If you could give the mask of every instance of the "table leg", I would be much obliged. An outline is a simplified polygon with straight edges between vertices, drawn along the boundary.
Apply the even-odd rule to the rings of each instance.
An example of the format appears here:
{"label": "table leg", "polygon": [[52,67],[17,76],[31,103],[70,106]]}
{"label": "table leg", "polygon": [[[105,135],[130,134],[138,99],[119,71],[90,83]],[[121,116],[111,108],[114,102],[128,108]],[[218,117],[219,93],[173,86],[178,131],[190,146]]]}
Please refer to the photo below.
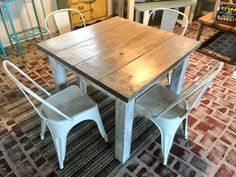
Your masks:
{"label": "table leg", "polygon": [[80,82],[78,83],[82,92],[86,94],[87,92],[87,83],[85,79],[81,76],[77,76],[77,80]]}
{"label": "table leg", "polygon": [[191,24],[193,20],[194,13],[195,11],[196,5],[197,4],[193,5],[190,7],[189,16],[188,15],[189,19],[189,23]]}
{"label": "table leg", "polygon": [[59,64],[55,61],[55,59],[49,56],[48,56],[50,64],[52,71],[54,81],[56,89],[59,90],[63,89],[64,88],[67,86],[67,81],[65,68],[64,68]]}
{"label": "table leg", "polygon": [[175,68],[172,73],[170,85],[170,89],[174,92],[178,94],[180,94],[182,89],[183,81],[184,83],[184,78],[188,63],[189,59],[189,56],[185,58],[183,62],[182,62],[177,66]]}
{"label": "table leg", "polygon": [[116,107],[115,134],[115,156],[120,162],[124,163],[130,156],[131,145],[132,135],[132,128],[134,116],[134,100],[131,101],[127,103],[122,101],[119,99],[117,99],[116,102]]}
{"label": "table leg", "polygon": [[134,19],[134,4],[135,4],[134,0],[128,0],[128,1],[127,16],[129,20],[133,21]]}
{"label": "table leg", "polygon": [[123,17],[124,17],[124,0],[118,0],[117,4],[118,2],[118,16]]}
{"label": "table leg", "polygon": [[148,26],[149,20],[149,10],[145,10],[147,11],[144,11],[143,18],[143,24]]}
{"label": "table leg", "polygon": [[135,21],[139,23],[140,23],[140,14],[141,12],[137,10],[136,9],[135,16]]}
{"label": "table leg", "polygon": [[200,26],[197,34],[196,40],[199,41],[200,39],[201,34],[203,29],[203,26],[200,22]]}

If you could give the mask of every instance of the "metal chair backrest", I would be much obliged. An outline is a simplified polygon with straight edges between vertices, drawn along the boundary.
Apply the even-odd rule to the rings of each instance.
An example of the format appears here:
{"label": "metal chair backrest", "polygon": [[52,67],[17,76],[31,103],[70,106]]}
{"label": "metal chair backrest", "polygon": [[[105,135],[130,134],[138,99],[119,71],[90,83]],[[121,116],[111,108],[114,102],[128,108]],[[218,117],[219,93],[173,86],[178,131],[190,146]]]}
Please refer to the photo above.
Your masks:
{"label": "metal chair backrest", "polygon": [[197,104],[199,100],[205,92],[209,86],[212,82],[215,77],[219,74],[222,69],[224,64],[223,62],[219,62],[214,66],[206,73],[196,81],[184,90],[178,99],[170,105],[168,107],[165,111],[161,112],[161,113],[155,117],[158,117],[164,114],[181,102],[185,100],[188,101],[187,98],[191,97],[192,102],[188,105],[187,112],[184,114],[188,114],[189,111]]}
{"label": "metal chair backrest", "polygon": [[162,16],[161,22],[160,29],[162,29],[169,32],[173,32],[177,21],[180,14],[180,17],[181,15],[183,19],[183,23],[182,25],[184,28],[181,34],[182,36],[185,35],[188,25],[188,17],[183,13],[173,9],[165,8],[157,8],[153,10],[152,10],[149,16],[149,21],[151,16],[156,14],[157,11],[163,11]]}
{"label": "metal chair backrest", "polygon": [[25,78],[27,79],[32,83],[40,90],[46,94],[48,96],[52,95],[42,87],[32,79],[25,73],[21,70],[15,65],[9,61],[8,60],[4,60],[3,63],[3,68],[5,72],[14,83],[16,84],[26,97],[27,99],[31,104],[35,110],[40,116],[43,119],[47,119],[42,113],[35,105],[29,96],[30,95],[43,104],[47,106],[54,111],[65,118],[69,120],[71,120],[71,118],[66,115],[58,109],[56,108],[45,100],[35,93],[30,89],[27,87],[17,79],[16,78],[9,70],[8,67],[9,66],[15,70],[19,73]]}
{"label": "metal chair backrest", "polygon": [[70,18],[69,16],[69,12],[71,12],[73,16],[75,12],[76,13],[77,13],[82,21],[83,22],[83,26],[86,26],[84,18],[82,14],[79,10],[71,8],[67,9],[61,9],[53,12],[47,15],[47,17],[45,19],[45,27],[47,31],[51,38],[52,36],[52,35],[49,29],[48,24],[48,20],[52,15],[56,23],[57,28],[60,34],[60,35],[72,31],[71,26]]}

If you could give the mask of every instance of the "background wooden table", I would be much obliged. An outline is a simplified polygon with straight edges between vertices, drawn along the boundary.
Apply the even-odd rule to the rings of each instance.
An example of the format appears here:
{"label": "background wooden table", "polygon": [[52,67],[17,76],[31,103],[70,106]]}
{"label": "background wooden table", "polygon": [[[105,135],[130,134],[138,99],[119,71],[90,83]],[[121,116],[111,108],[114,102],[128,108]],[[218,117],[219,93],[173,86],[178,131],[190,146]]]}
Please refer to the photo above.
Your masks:
{"label": "background wooden table", "polygon": [[226,24],[216,23],[214,21],[213,12],[210,12],[203,16],[198,19],[198,20],[200,23],[200,25],[198,33],[196,39],[199,40],[204,26],[206,26],[220,30],[227,31],[231,32],[236,33],[236,26]]}
{"label": "background wooden table", "polygon": [[155,83],[157,82],[171,70],[174,69],[170,86],[173,91],[180,93],[187,65],[189,54],[200,46],[200,42],[174,34],[140,24],[119,17],[115,17],[110,19],[57,37],[38,44],[38,48],[48,54],[52,67],[55,83],[58,87],[66,83],[65,68],[70,69],[81,76],[84,79],[94,84],[112,95],[116,97],[116,158],[124,162],[130,157],[130,151],[135,98],[138,97]]}

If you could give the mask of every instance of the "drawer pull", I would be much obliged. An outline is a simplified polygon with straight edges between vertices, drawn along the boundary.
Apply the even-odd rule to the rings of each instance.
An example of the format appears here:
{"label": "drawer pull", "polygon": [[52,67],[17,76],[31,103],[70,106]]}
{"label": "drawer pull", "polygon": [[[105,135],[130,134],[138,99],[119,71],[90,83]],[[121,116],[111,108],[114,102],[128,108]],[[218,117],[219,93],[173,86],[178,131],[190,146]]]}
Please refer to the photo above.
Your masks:
{"label": "drawer pull", "polygon": [[[82,18],[80,15],[80,20],[82,20]],[[85,18],[85,16],[83,16],[84,20]]]}
{"label": "drawer pull", "polygon": [[78,7],[79,10],[83,10],[84,8],[84,6],[82,5]]}

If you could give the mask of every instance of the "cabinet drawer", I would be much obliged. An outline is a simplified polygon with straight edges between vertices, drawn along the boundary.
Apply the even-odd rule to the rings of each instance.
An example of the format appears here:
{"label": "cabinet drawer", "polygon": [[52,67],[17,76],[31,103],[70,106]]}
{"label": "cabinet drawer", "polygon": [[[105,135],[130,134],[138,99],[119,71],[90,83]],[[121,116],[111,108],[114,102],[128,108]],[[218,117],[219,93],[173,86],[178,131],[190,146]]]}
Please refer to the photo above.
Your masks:
{"label": "cabinet drawer", "polygon": [[103,17],[107,17],[107,0],[97,0],[91,3],[91,15],[93,19],[95,19]]}
{"label": "cabinet drawer", "polygon": [[[71,14],[71,18],[72,28],[73,28],[78,25],[78,26],[82,25],[82,20],[80,15],[75,13],[73,13]],[[89,11],[85,12],[82,13],[85,21],[87,21],[91,20],[91,12]]]}
{"label": "cabinet drawer", "polygon": [[95,1],[97,0],[70,0],[70,4],[73,5],[75,5],[79,3],[90,3]]}
{"label": "cabinet drawer", "polygon": [[77,4],[72,4],[71,3],[70,8],[73,8],[79,10],[80,12],[89,11],[90,9],[90,4],[88,3],[75,3]]}

